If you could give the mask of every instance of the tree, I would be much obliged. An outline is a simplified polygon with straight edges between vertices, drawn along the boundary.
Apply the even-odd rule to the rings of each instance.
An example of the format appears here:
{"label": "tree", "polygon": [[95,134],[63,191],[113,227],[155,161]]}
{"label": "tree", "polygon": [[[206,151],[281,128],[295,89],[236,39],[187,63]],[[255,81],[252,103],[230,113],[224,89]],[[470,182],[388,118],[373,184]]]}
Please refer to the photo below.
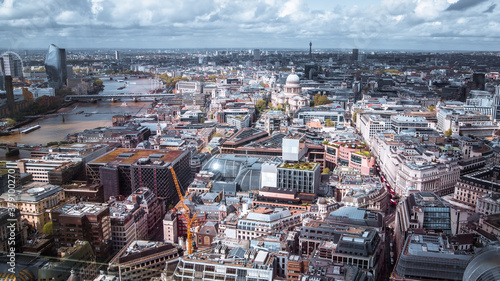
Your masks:
{"label": "tree", "polygon": [[42,231],[43,234],[53,234],[53,223],[51,222],[49,222],[45,224]]}
{"label": "tree", "polygon": [[452,129],[451,128],[447,130],[444,132],[444,134],[446,137],[450,137],[453,133]]}
{"label": "tree", "polygon": [[357,119],[357,112],[355,112],[352,117],[353,122],[356,123]]}
{"label": "tree", "polygon": [[267,104],[265,100],[258,100],[256,103],[256,107],[260,114],[262,112],[266,109]]}
{"label": "tree", "polygon": [[434,111],[436,107],[434,106],[429,106],[427,109],[432,112]]}
{"label": "tree", "polygon": [[329,174],[330,173],[330,169],[327,167],[323,170],[322,174]]}
{"label": "tree", "polygon": [[335,122],[330,119],[326,119],[325,122],[325,126],[327,127],[331,127],[335,126]]}
{"label": "tree", "polygon": [[97,86],[101,86],[103,85],[103,81],[100,79],[99,78],[95,78],[94,81],[94,85]]}
{"label": "tree", "polygon": [[224,136],[220,133],[215,133],[213,136],[213,138],[218,137],[222,137]]}
{"label": "tree", "polygon": [[325,140],[321,143],[324,144],[328,144],[328,142],[329,141]]}
{"label": "tree", "polygon": [[202,117],[200,120],[200,123],[205,123],[205,118]]}
{"label": "tree", "polygon": [[331,99],[330,101],[326,95],[322,95],[318,93],[314,97],[314,104],[315,106],[329,104],[333,102]]}
{"label": "tree", "polygon": [[260,85],[261,87],[265,88],[266,84],[263,82],[261,82]]}
{"label": "tree", "polygon": [[9,127],[14,126],[16,123],[16,121],[12,119],[10,119],[10,118],[6,120],[6,125]]}

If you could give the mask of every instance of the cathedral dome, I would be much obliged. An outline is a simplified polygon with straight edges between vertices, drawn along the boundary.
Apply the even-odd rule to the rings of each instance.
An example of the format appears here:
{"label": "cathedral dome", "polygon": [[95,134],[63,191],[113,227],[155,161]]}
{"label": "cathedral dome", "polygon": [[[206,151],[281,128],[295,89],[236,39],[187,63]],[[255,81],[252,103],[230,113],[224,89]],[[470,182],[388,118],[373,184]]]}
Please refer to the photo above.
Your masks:
{"label": "cathedral dome", "polygon": [[293,66],[291,74],[287,77],[286,81],[286,85],[300,84],[300,78],[295,74],[295,70]]}
{"label": "cathedral dome", "polygon": [[286,81],[286,85],[297,84],[299,84],[300,79],[294,72],[293,70],[292,73],[287,77]]}

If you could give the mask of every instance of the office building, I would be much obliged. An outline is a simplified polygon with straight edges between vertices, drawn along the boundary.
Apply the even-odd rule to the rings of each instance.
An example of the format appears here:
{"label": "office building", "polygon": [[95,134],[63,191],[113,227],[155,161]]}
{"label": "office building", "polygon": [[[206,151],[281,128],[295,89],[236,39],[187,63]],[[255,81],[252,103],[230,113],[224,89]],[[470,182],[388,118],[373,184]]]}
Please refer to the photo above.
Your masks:
{"label": "office building", "polygon": [[299,162],[301,163],[284,163],[278,166],[277,171],[277,187],[282,189],[291,190],[301,193],[317,194],[320,180],[320,165],[317,163]]}
{"label": "office building", "polygon": [[85,202],[87,203],[65,204],[60,207],[56,208],[51,211],[52,217],[54,237],[55,244],[57,248],[71,246],[78,240],[88,241],[94,250],[98,261],[104,261],[110,256],[111,248],[111,228],[109,207],[105,204]]}
{"label": "office building", "polygon": [[422,229],[425,231],[437,233],[443,233],[447,235],[455,235],[459,233],[460,226],[460,222],[466,214],[462,213],[440,197],[432,193],[419,192],[411,194],[400,204],[397,207],[395,232],[396,244],[401,248],[409,233],[415,229]]}
{"label": "office building", "polygon": [[225,245],[218,245],[207,250],[184,256],[179,258],[179,262],[174,272],[173,280],[179,281],[195,279],[204,280],[212,279],[217,280],[239,280],[244,281],[257,280],[262,281],[266,280],[271,281],[275,275],[275,257],[270,253],[260,250],[246,250],[240,247],[230,248]]}
{"label": "office building", "polygon": [[133,202],[126,200],[120,201],[121,197],[117,198],[113,198],[108,202],[110,210],[111,230],[111,245],[113,253],[115,253],[119,251],[132,241],[147,239],[148,237],[147,213],[141,208],[137,202]]}
{"label": "office building", "polygon": [[120,61],[121,59],[121,55],[119,51],[117,50],[115,50],[115,60]]}
{"label": "office building", "polygon": [[[93,280],[97,275],[97,268],[96,259],[92,247],[88,241],[84,241],[76,240],[72,246],[61,246],[58,250],[58,258],[49,261],[41,265],[41,266],[38,270],[38,281],[55,281],[78,280]],[[76,279],[67,279],[69,278],[78,278]]]}
{"label": "office building", "polygon": [[488,193],[494,192],[495,193],[500,193],[500,184],[498,183],[500,171],[500,166],[496,166],[491,168],[485,169],[466,175],[461,176],[455,186],[455,189],[453,197],[453,200],[471,207],[471,209],[475,209],[478,201],[481,197]]}
{"label": "office building", "polygon": [[[24,232],[24,228],[22,220],[21,213],[18,209],[14,209],[11,215],[9,208],[4,207],[0,207],[0,252],[6,253],[10,252],[10,248],[13,247],[15,248],[15,252],[20,252],[23,246],[24,238],[26,238],[26,234]],[[16,224],[12,229],[11,223]],[[14,240],[8,240],[11,236],[13,237]],[[14,241],[16,243],[9,242],[10,241]],[[11,233],[15,234],[12,236]]]}
{"label": "office building", "polygon": [[277,208],[273,210],[267,208],[259,207],[251,211],[241,219],[239,219],[237,225],[236,238],[240,240],[250,240],[262,236],[271,235],[274,233],[282,231],[287,231],[301,224],[303,218],[309,215],[307,211],[301,210],[292,210]]}
{"label": "office building", "polygon": [[133,192],[127,199],[129,201],[133,203],[137,203],[141,209],[145,211],[147,219],[147,227],[148,239],[158,238],[157,237],[161,230],[162,221],[165,211],[166,206],[163,201],[158,198],[153,191],[145,187],[142,187]]}
{"label": "office building", "polygon": [[359,49],[354,49],[352,50],[351,61],[358,61],[359,51]]}
{"label": "office building", "polygon": [[463,275],[468,263],[472,256],[455,252],[445,237],[441,236],[412,234],[408,237],[399,257],[396,265],[391,277],[391,281],[414,280],[462,280]]}
{"label": "office building", "polygon": [[65,200],[65,195],[64,190],[59,186],[53,185],[46,183],[34,182],[24,186],[24,187],[15,191],[15,193],[5,193],[0,196],[0,207],[8,207],[13,206],[21,211],[22,220],[23,218],[40,233],[41,233],[46,223],[50,222],[50,214],[46,210],[54,207]]}
{"label": "office building", "polygon": [[109,262],[108,271],[109,274],[119,277],[123,281],[148,281],[155,277],[160,277],[163,270],[172,271],[176,268],[177,259],[182,255],[183,251],[180,246],[173,244],[154,241],[137,240],[131,242],[125,247]]}
{"label": "office building", "polygon": [[258,49],[254,49],[253,52],[253,57],[254,61],[260,61],[261,59],[261,51]]}
{"label": "office building", "polygon": [[66,183],[72,180],[74,176],[81,172],[81,162],[74,162],[71,160],[47,160],[41,159],[30,158],[26,159],[21,159],[14,162],[6,162],[6,168],[18,168],[20,173],[27,173],[32,175],[34,181],[54,184],[59,185]]}
{"label": "office building", "polygon": [[332,169],[338,166],[349,167],[358,171],[363,175],[369,175],[374,173],[375,163],[375,157],[370,153],[369,148],[365,143],[357,141],[351,142],[330,142],[324,146],[325,156],[325,167]]}
{"label": "office building", "polygon": [[62,88],[66,85],[67,81],[66,54],[65,49],[58,48],[56,45],[52,44],[49,47],[44,64],[48,79],[49,83],[49,87],[53,88],[57,90]]}
{"label": "office building", "polygon": [[90,182],[96,184],[102,184],[104,188],[104,198],[121,195],[128,196],[141,187],[147,187],[158,197],[166,200],[167,206],[170,204],[174,205],[178,202],[178,197],[170,169],[170,166],[174,168],[179,183],[183,188],[187,188],[192,178],[190,165],[189,164],[190,152],[179,150],[172,151],[162,150],[134,149],[125,149],[121,148],[110,152],[94,160],[87,163],[87,176]]}
{"label": "office building", "polygon": [[343,226],[320,221],[311,221],[300,228],[299,245],[299,251],[303,257],[321,257],[332,261],[333,262],[356,266],[362,270],[373,275],[376,278],[380,272],[383,262],[380,258],[383,252],[384,246],[384,236],[379,235],[378,231],[374,229],[369,229],[358,226]]}
{"label": "office building", "polygon": [[3,72],[5,76],[10,76],[13,78],[22,78],[23,76],[23,63],[21,57],[16,53],[9,51],[2,54],[2,59],[0,62],[0,72]]}

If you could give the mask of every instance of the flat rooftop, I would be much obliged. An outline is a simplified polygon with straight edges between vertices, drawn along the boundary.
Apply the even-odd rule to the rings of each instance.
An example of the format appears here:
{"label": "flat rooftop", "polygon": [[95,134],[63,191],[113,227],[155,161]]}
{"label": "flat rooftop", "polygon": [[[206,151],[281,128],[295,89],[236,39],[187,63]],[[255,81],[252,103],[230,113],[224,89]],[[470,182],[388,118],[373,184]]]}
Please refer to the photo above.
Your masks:
{"label": "flat rooftop", "polygon": [[71,216],[80,217],[86,215],[96,215],[109,207],[105,204],[85,202],[87,203],[70,204],[66,204],[59,208],[53,211],[61,213],[67,216]]}
{"label": "flat rooftop", "polygon": [[127,149],[121,148],[110,152],[90,162],[90,164],[95,163],[95,164],[112,162],[121,164],[125,165],[129,165],[134,163],[140,159],[149,159],[153,161],[157,161],[172,162],[174,161],[186,151],[181,150],[156,150],[134,149]]}

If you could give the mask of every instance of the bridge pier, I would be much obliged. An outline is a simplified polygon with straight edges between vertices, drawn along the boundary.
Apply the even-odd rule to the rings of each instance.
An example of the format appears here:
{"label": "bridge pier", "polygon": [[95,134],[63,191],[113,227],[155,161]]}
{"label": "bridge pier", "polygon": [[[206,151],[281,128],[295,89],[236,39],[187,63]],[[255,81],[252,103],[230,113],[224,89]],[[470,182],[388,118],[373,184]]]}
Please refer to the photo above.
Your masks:
{"label": "bridge pier", "polygon": [[137,98],[134,97],[133,100],[133,102],[137,102]]}
{"label": "bridge pier", "polygon": [[90,101],[93,102],[94,102],[94,98],[91,98]]}
{"label": "bridge pier", "polygon": [[111,101],[112,103],[115,102],[115,98],[111,98]]}

